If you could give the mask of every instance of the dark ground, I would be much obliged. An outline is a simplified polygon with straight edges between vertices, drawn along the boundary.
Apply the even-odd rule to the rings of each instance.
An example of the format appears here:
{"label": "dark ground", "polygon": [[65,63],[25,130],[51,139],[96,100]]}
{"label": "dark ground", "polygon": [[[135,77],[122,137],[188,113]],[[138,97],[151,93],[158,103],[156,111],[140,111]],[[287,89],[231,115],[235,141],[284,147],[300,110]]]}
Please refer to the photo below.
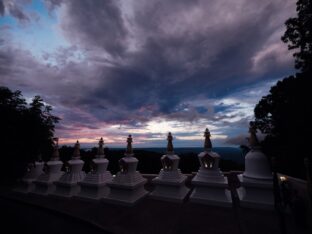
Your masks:
{"label": "dark ground", "polygon": [[[236,193],[232,192],[234,203],[233,208],[225,208],[194,204],[190,203],[187,199],[183,204],[179,204],[154,200],[146,198],[141,201],[133,207],[125,207],[117,205],[105,204],[101,202],[90,202],[73,199],[66,199],[21,194],[13,192],[8,188],[2,187],[0,194],[0,208],[2,212],[2,229],[1,233],[5,234],[16,233],[65,233],[125,233],[178,234],[190,233],[237,234],[275,234],[280,233],[279,217],[275,211],[270,211],[239,208]],[[300,224],[296,224],[293,214],[289,213],[285,215],[287,233],[309,233]],[[232,174],[229,178],[229,182],[232,190],[239,185],[236,175]],[[152,190],[153,186],[149,182],[146,186],[146,190]]]}

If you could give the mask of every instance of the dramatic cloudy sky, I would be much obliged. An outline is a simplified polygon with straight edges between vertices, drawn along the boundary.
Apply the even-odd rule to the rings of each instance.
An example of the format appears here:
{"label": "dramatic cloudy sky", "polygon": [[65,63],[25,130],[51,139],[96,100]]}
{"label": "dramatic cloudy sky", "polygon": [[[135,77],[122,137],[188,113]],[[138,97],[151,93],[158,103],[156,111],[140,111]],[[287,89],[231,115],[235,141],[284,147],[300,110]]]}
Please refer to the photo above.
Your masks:
{"label": "dramatic cloudy sky", "polygon": [[248,123],[253,117],[253,107],[262,96],[267,94],[271,85],[292,72],[293,60],[285,45],[279,40],[285,30],[284,22],[295,14],[295,0],[104,0],[48,0],[44,1],[18,0],[0,0],[0,85],[8,87],[13,90],[20,89],[27,100],[36,95],[42,96],[45,102],[54,107],[53,113],[61,117],[61,122],[57,126],[56,133],[62,144],[72,144],[76,138],[87,145],[92,145],[102,136],[108,146],[124,146],[127,134],[133,134],[136,147],[153,146],[165,146],[167,132],[172,131],[176,146],[201,146],[203,141],[203,132],[206,127],[210,129],[214,145],[227,145],[241,142],[248,130]]}

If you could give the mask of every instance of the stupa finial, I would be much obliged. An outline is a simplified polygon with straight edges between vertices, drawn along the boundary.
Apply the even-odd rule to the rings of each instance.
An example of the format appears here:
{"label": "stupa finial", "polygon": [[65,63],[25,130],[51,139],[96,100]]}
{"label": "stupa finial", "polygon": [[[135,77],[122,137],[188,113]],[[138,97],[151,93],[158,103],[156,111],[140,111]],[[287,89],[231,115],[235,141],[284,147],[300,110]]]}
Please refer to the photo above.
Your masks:
{"label": "stupa finial", "polygon": [[174,153],[173,142],[172,144],[173,138],[171,132],[168,133],[167,141],[168,139],[167,148],[167,152],[168,154],[172,154]]}
{"label": "stupa finial", "polygon": [[249,144],[251,148],[259,147],[259,143],[256,133],[257,131],[255,125],[251,124],[249,128],[250,137],[249,138]]}
{"label": "stupa finial", "polygon": [[104,157],[104,150],[103,145],[104,147],[104,141],[102,137],[101,137],[99,141],[99,145],[97,153],[98,158],[99,157]]}
{"label": "stupa finial", "polygon": [[205,150],[211,150],[212,146],[211,140],[210,139],[211,135],[209,130],[207,127],[204,133],[205,141],[204,146]]}
{"label": "stupa finial", "polygon": [[76,159],[80,158],[80,144],[78,140],[77,139],[76,145],[75,143],[74,150],[73,157],[71,158]]}
{"label": "stupa finial", "polygon": [[132,137],[130,134],[127,139],[127,145],[126,154],[129,155],[133,154],[132,143]]}
{"label": "stupa finial", "polygon": [[52,155],[51,160],[55,160],[53,161],[59,160],[59,155],[58,142],[59,138],[55,137],[54,139],[53,137],[53,151]]}

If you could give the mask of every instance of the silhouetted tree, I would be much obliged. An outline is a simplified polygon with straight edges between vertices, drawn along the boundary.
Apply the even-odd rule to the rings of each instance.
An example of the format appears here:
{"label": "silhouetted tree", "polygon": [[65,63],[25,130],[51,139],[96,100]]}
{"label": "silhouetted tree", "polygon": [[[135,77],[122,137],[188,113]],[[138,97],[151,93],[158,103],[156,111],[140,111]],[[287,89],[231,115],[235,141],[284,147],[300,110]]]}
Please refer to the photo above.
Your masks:
{"label": "silhouetted tree", "polygon": [[[28,140],[28,144],[29,150],[32,150],[31,155],[34,157],[39,154],[42,154],[44,160],[48,160],[50,157],[52,149],[52,140],[54,133],[54,124],[58,122],[59,118],[55,116],[51,115],[52,107],[48,105],[45,105],[41,97],[39,96],[35,96],[30,104],[30,107],[28,108],[26,113],[27,117],[26,121],[28,122],[28,126],[25,126],[30,133],[27,138]],[[34,161],[37,158],[33,158]]]}
{"label": "silhouetted tree", "polygon": [[5,87],[0,87],[0,111],[1,115],[0,128],[0,153],[1,157],[0,180],[6,180],[15,178],[22,175],[26,164],[28,162],[34,161],[40,154],[46,160],[51,156],[52,146],[52,141],[54,130],[54,126],[59,120],[59,118],[51,114],[52,108],[44,103],[42,99],[38,96],[35,96],[31,103],[28,106],[20,91],[12,91]]}
{"label": "silhouetted tree", "polygon": [[295,68],[300,70],[303,73],[307,73],[311,74],[312,54],[312,31],[311,33],[312,25],[312,0],[298,0],[296,5],[297,17],[288,19],[285,24],[287,28],[285,33],[282,37],[283,42],[288,43],[288,49],[291,50],[295,49],[296,52],[292,55],[295,57]]}
{"label": "silhouetted tree", "polygon": [[276,156],[278,161],[278,170],[295,176],[304,177],[303,162],[304,157],[310,156],[308,151],[311,120],[312,106],[311,102],[312,98],[310,85],[312,56],[312,0],[298,0],[297,5],[297,17],[288,19],[285,24],[287,28],[286,32],[282,37],[283,42],[288,43],[288,48],[295,51],[293,55],[295,58],[295,67],[298,71],[297,75],[290,76],[280,81],[270,89],[269,94],[261,99],[255,108],[255,121],[253,122],[260,131],[268,135],[263,142],[264,149],[269,156]]}

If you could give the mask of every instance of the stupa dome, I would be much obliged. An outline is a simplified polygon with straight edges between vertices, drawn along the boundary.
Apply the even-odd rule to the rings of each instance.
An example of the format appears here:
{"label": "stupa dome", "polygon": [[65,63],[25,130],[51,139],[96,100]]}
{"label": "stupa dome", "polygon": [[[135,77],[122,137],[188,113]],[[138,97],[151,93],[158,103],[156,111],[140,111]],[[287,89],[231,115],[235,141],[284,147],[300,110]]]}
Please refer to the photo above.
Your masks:
{"label": "stupa dome", "polygon": [[243,175],[245,177],[247,177],[257,179],[268,179],[268,180],[272,179],[272,175],[270,167],[268,160],[266,156],[261,150],[256,134],[256,129],[252,126],[249,131],[250,132],[250,136],[249,141],[250,142],[251,150],[246,154],[245,161],[245,171]]}

